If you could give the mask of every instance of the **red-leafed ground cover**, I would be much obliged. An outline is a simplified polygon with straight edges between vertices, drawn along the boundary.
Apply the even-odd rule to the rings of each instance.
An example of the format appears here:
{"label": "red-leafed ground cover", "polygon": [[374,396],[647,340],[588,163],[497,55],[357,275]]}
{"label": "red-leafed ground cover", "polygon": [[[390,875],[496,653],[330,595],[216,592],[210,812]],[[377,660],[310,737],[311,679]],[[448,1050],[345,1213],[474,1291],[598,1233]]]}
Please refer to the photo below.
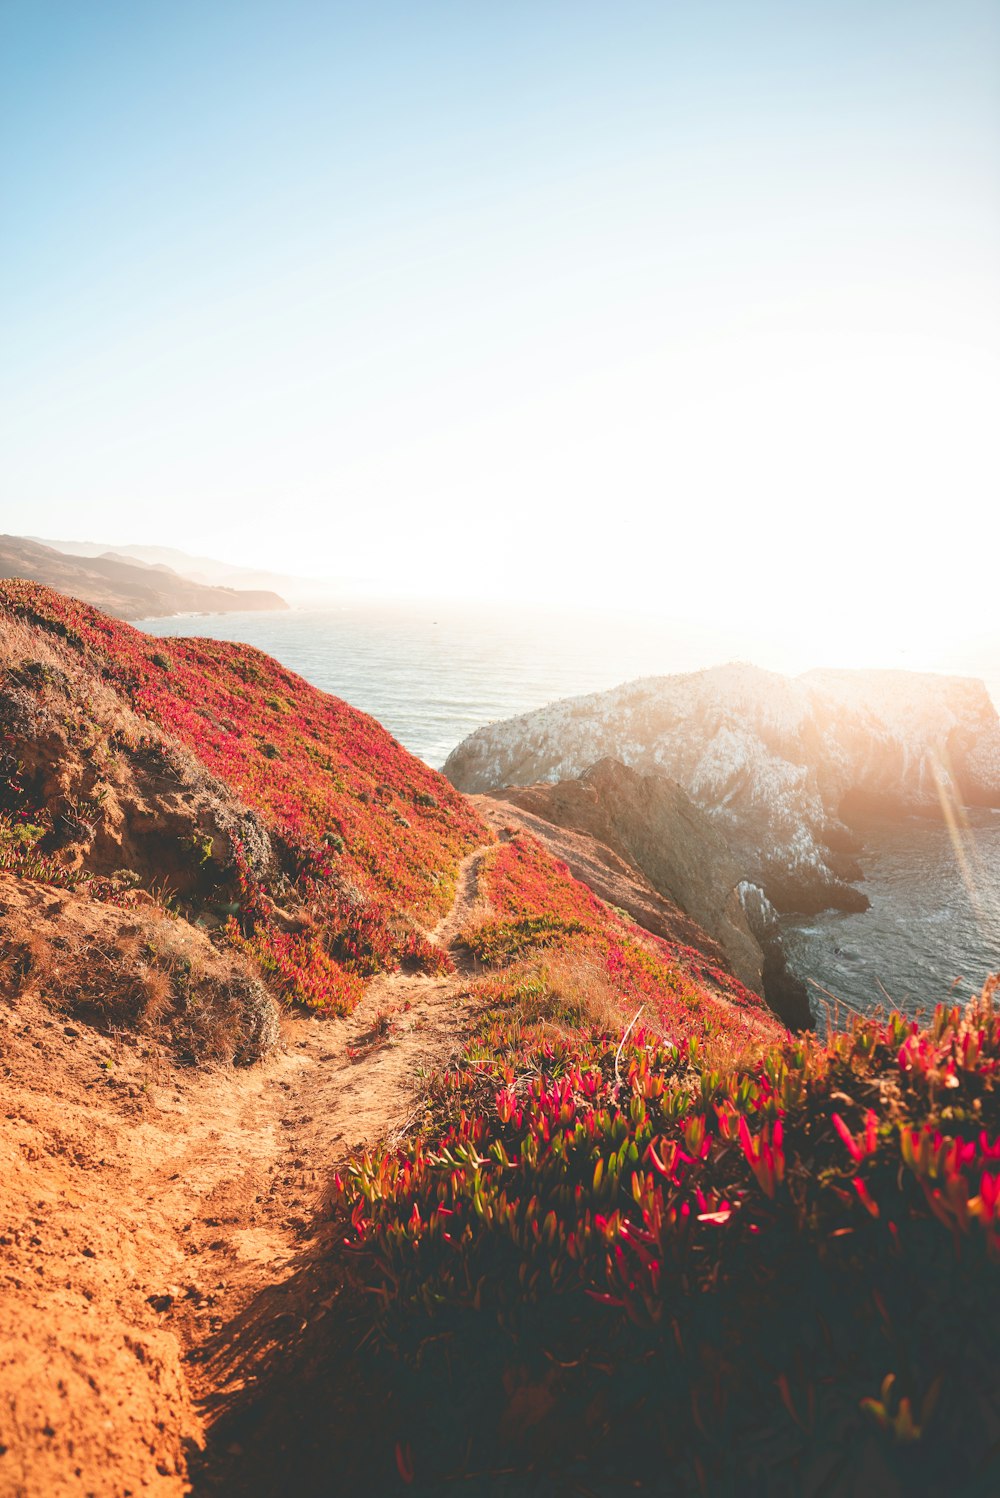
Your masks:
{"label": "red-leafed ground cover", "polygon": [[401,1470],[430,1485],[463,1471],[556,1472],[590,1492],[617,1492],[616,1481],[660,1493],[983,1493],[997,1491],[1000,1398],[1000,1019],[990,987],[968,1011],[941,1006],[925,1030],[901,1017],[856,1021],[847,1033],[770,1045],[753,1062],[727,1070],[706,1068],[694,1047],[668,1047],[652,1033],[634,1033],[620,1052],[615,1035],[554,1033],[519,1020],[516,1002],[487,1012],[461,1058],[432,1089],[438,1131],[361,1159],[338,1185],[359,1281],[374,1298],[376,1326],[397,1390]]}
{"label": "red-leafed ground cover", "polygon": [[693,949],[653,936],[601,901],[531,834],[518,831],[485,854],[480,877],[481,916],[462,933],[464,941],[485,965],[499,967],[533,958],[535,969],[545,968],[545,952],[556,949],[561,963],[586,962],[593,978],[603,985],[626,1021],[641,1008],[644,1025],[675,1041],[752,1027],[757,1040],[776,1039],[783,1030],[758,997],[731,975],[715,967]]}
{"label": "red-leafed ground cover", "polygon": [[320,691],[254,648],[207,639],[158,639],[38,585],[8,580],[0,588],[0,606],[7,613],[58,637],[133,709],[184,746],[267,822],[281,841],[286,874],[309,917],[306,930],[283,930],[273,919],[272,893],[249,862],[239,868],[240,915],[230,932],[288,996],[311,1005],[346,1010],[358,999],[364,978],[409,956],[433,969],[445,962],[417,930],[449,910],[461,857],[492,837],[468,802],[439,775],[405,751],[374,719]]}

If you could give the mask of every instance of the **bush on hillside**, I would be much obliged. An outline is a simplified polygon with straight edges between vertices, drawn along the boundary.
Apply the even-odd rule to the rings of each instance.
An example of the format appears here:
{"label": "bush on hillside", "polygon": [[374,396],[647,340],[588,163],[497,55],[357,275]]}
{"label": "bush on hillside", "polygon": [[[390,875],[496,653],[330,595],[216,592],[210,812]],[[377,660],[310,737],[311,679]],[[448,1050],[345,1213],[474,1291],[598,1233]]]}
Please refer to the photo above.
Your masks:
{"label": "bush on hillside", "polygon": [[132,1031],[169,1045],[179,1056],[189,1061],[249,1065],[267,1055],[279,1041],[278,1012],[273,998],[247,964],[234,954],[216,950],[203,933],[181,920],[171,920],[153,906],[122,910],[64,890],[57,894],[0,872],[0,995],[12,1002],[29,990],[67,1016],[82,1019],[107,1032]]}

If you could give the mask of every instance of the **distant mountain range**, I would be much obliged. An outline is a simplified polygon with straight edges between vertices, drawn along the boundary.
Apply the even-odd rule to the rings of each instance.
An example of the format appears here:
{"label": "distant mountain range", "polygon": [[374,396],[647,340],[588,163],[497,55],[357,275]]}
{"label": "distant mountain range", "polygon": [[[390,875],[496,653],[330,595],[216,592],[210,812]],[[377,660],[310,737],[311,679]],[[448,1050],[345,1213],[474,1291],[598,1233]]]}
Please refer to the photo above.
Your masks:
{"label": "distant mountain range", "polygon": [[[27,538],[0,535],[0,576],[33,580],[93,605],[119,618],[130,619],[161,617],[185,613],[219,613],[288,609],[288,604],[276,591],[262,588],[235,587],[180,574],[163,559],[185,555],[164,550],[154,558],[134,555],[136,551],[160,553],[160,548],[123,548],[92,553],[88,543],[59,543],[58,547]],[[81,549],[71,554],[62,549],[78,545]]]}
{"label": "distant mountain range", "polygon": [[30,539],[66,555],[89,559],[112,556],[121,561],[174,572],[193,582],[214,587],[274,591],[283,598],[300,604],[323,601],[339,595],[346,584],[342,580],[302,577],[264,570],[241,567],[218,559],[187,553],[174,547],[56,540],[31,536]]}

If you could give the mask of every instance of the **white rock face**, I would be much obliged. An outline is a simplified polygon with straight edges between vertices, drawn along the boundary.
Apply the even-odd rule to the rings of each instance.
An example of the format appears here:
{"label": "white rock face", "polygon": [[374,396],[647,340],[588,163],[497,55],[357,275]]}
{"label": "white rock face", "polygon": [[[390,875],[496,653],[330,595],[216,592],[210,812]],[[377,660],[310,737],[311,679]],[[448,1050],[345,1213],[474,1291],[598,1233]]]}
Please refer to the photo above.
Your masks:
{"label": "white rock face", "polygon": [[857,848],[841,818],[864,803],[894,812],[933,813],[971,803],[1000,805],[1000,721],[984,685],[976,680],[903,672],[814,671],[792,679],[739,663],[690,674],[642,679],[599,694],[560,701],[538,711],[478,730],[451,753],[444,771],[461,791],[576,777],[605,756],[674,778],[714,819],[747,873],[779,910],[859,909],[868,902],[849,882],[862,874],[849,855]]}

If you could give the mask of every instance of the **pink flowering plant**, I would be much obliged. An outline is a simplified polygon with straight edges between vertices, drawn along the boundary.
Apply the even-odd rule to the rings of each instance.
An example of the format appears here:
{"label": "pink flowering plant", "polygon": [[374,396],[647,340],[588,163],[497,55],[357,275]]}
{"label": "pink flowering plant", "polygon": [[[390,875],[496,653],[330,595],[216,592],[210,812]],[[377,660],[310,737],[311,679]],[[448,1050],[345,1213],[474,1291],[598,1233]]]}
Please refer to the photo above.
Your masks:
{"label": "pink flowering plant", "polygon": [[666,1492],[730,1491],[740,1481],[766,1492],[792,1472],[798,1492],[836,1470],[845,1492],[874,1471],[887,1492],[974,1490],[961,1485],[996,1470],[997,1347],[1000,1328],[1000,1022],[993,982],[970,1010],[941,1006],[924,1029],[900,1016],[860,1021],[825,1040],[785,1038],[751,1063],[725,1072],[705,1067],[695,1045],[670,1046],[649,1029],[633,1031],[623,1048],[617,1036],[523,1023],[518,992],[499,987],[460,1059],[431,1088],[433,1129],[396,1147],[364,1155],[338,1179],[339,1210],[359,1281],[370,1296],[382,1359],[398,1389],[399,1439],[417,1476],[432,1484],[472,1461],[552,1465],[561,1471],[670,1477]]}

